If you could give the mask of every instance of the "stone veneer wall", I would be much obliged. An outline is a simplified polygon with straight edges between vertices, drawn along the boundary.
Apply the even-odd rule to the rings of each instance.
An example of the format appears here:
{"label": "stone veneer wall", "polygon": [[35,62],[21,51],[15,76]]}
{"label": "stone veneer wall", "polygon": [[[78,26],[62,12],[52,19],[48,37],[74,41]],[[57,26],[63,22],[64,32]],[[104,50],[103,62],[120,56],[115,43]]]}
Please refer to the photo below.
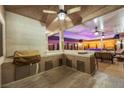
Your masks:
{"label": "stone veneer wall", "polygon": [[3,55],[4,56],[0,57],[0,88],[1,86],[1,64],[3,63],[5,54],[5,22],[4,13],[4,9],[2,5],[0,5],[0,23],[2,23],[2,27],[3,31],[2,29],[3,33]]}
{"label": "stone veneer wall", "polygon": [[46,28],[45,25],[42,25],[41,22],[30,18],[26,17],[10,12],[6,11],[6,35],[7,43],[6,41],[7,49],[7,56],[12,56],[14,53],[14,51],[19,50],[33,50],[31,49],[35,50],[39,50],[41,54],[41,55],[45,53],[46,52],[47,44],[45,32]]}

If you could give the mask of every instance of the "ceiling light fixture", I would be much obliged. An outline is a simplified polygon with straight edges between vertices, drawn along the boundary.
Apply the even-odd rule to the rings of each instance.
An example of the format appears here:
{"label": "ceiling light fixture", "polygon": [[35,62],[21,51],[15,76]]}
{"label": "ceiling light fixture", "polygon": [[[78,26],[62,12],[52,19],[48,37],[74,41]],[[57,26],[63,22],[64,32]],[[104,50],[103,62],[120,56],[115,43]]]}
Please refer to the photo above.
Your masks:
{"label": "ceiling light fixture", "polygon": [[97,36],[99,35],[98,27],[96,25],[94,34]]}
{"label": "ceiling light fixture", "polygon": [[58,16],[59,20],[63,21],[64,20],[65,20],[67,12],[63,10],[61,10],[58,12]]}
{"label": "ceiling light fixture", "polygon": [[100,34],[97,32],[94,33],[96,37],[97,36]]}

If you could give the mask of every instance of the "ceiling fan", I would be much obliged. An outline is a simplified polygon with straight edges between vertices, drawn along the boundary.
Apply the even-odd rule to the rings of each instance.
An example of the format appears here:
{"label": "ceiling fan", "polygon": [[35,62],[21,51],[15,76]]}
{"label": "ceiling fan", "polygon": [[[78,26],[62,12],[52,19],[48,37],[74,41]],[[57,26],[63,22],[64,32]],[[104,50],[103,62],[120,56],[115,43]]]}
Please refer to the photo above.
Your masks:
{"label": "ceiling fan", "polygon": [[100,32],[101,31],[99,31],[97,26],[96,25],[93,31],[91,31],[95,34],[94,35],[98,36]]}
{"label": "ceiling fan", "polygon": [[93,32],[95,36],[100,36],[100,35],[104,37],[104,32],[101,28],[99,23],[99,19],[97,18],[96,17],[93,21],[94,26],[95,26],[93,30],[91,31]]}
{"label": "ceiling fan", "polygon": [[48,21],[46,25],[48,30],[50,31],[54,31],[56,27],[57,28],[61,30],[62,30],[72,27],[72,26],[80,24],[82,22],[82,18],[78,13],[80,10],[81,12],[81,7],[79,6],[66,10],[64,5],[60,5],[58,6],[59,10],[60,11],[45,10],[47,9],[42,10],[43,13],[50,14],[52,16],[54,16],[52,20],[54,21],[49,22]]}
{"label": "ceiling fan", "polygon": [[47,10],[43,10],[44,13],[53,14],[57,14],[58,17],[60,21],[62,21],[66,19],[64,18],[68,17],[66,16],[71,14],[74,13],[79,12],[81,9],[81,7],[77,7],[67,10],[64,9],[64,5],[59,5],[59,11],[57,12],[58,11]]}
{"label": "ceiling fan", "polygon": [[95,36],[102,36],[103,39],[105,35],[105,32],[99,29],[98,29],[97,25],[94,30],[91,32],[93,32]]}

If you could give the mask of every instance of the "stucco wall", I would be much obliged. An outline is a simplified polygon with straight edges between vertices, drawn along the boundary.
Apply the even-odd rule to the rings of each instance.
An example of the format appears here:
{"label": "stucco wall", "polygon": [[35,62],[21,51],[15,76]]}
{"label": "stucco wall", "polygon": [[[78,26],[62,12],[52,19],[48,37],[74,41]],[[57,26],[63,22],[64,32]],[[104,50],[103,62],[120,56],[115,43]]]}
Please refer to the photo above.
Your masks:
{"label": "stucco wall", "polygon": [[4,56],[0,57],[0,88],[1,86],[1,65],[4,61],[5,52],[5,23],[4,14],[4,10],[3,6],[0,5],[0,22],[2,23],[3,29],[2,27],[3,31],[2,29],[3,33],[3,54]]}
{"label": "stucco wall", "polygon": [[27,17],[26,17],[10,12],[6,11],[6,35],[7,43],[6,41],[7,51],[7,56],[12,56],[14,53],[14,51],[19,50],[26,50],[35,49],[40,51],[41,55],[45,53],[46,51],[46,44],[47,44],[45,32],[46,29],[45,26],[40,23],[41,22]]}

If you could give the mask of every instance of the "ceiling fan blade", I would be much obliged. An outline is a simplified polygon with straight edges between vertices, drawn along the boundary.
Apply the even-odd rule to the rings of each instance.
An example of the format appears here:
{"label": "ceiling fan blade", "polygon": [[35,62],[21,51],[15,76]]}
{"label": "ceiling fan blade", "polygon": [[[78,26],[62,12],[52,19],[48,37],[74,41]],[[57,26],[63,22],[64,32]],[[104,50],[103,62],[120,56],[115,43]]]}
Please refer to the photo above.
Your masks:
{"label": "ceiling fan blade", "polygon": [[62,10],[64,10],[64,5],[59,5],[59,9]]}
{"label": "ceiling fan blade", "polygon": [[47,10],[43,10],[44,13],[54,14],[58,14],[57,13],[56,11]]}
{"label": "ceiling fan blade", "polygon": [[67,14],[71,14],[77,12],[79,12],[81,9],[81,7],[74,7],[76,8],[69,9],[67,12]]}
{"label": "ceiling fan blade", "polygon": [[62,20],[58,20],[59,22],[59,26],[60,30],[64,31],[69,28],[73,26],[72,20],[67,16],[65,19],[66,20],[60,21]]}
{"label": "ceiling fan blade", "polygon": [[52,14],[54,15],[48,14],[47,17],[46,21],[45,19],[46,27],[47,27],[52,23],[57,16],[58,15]]}
{"label": "ceiling fan blade", "polygon": [[64,31],[66,29],[66,25],[64,24],[66,24],[64,19],[63,21],[59,20],[58,20],[59,25],[59,29],[62,31]]}
{"label": "ceiling fan blade", "polygon": [[57,17],[51,22],[53,23],[49,24],[49,26],[47,28],[48,31],[53,32],[57,29],[59,25],[58,18]]}
{"label": "ceiling fan blade", "polygon": [[65,20],[64,19],[66,28],[67,29],[74,26],[72,20],[67,16]]}
{"label": "ceiling fan blade", "polygon": [[[78,25],[82,23],[82,17],[78,14],[70,14],[72,15],[68,15],[72,21],[72,22],[74,25]],[[76,20],[75,21],[75,19],[76,19]]]}

